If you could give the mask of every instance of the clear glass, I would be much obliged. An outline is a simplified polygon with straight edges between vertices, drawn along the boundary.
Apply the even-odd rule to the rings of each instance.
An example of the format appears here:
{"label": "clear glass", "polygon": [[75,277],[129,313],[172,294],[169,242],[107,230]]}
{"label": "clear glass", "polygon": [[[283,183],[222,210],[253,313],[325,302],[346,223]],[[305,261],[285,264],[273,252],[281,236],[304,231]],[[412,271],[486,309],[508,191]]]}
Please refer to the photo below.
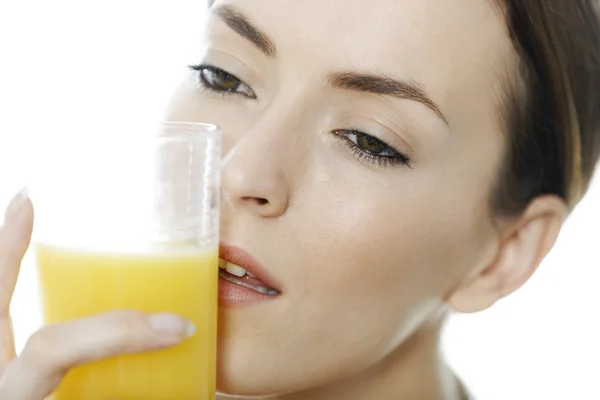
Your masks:
{"label": "clear glass", "polygon": [[150,313],[171,312],[179,314],[196,324],[197,334],[173,348],[148,353],[123,356],[79,367],[70,372],[53,396],[54,400],[84,399],[89,400],[207,400],[215,397],[218,263],[220,133],[216,127],[206,124],[167,122],[151,127],[138,127],[123,129],[122,135],[103,140],[72,140],[61,145],[60,155],[40,172],[30,188],[36,212],[34,238],[44,319],[46,323],[57,323],[118,309],[135,309]]}

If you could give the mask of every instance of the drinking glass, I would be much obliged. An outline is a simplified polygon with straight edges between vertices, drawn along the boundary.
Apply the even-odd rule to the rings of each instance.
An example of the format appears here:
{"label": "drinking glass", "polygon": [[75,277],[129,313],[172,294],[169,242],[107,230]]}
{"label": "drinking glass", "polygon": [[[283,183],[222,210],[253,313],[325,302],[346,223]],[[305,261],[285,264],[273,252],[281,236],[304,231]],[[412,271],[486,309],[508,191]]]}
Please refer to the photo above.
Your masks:
{"label": "drinking glass", "polygon": [[215,397],[218,261],[220,132],[215,126],[197,123],[164,122],[156,125],[121,128],[123,134],[94,139],[72,139],[58,145],[57,157],[45,165],[30,188],[36,214],[34,240],[44,321],[48,325],[119,309],[132,309],[152,313],[172,312],[195,323],[196,335],[171,348],[142,354],[120,356],[78,367],[69,372],[51,399],[58,400],[108,400],[211,400]]}

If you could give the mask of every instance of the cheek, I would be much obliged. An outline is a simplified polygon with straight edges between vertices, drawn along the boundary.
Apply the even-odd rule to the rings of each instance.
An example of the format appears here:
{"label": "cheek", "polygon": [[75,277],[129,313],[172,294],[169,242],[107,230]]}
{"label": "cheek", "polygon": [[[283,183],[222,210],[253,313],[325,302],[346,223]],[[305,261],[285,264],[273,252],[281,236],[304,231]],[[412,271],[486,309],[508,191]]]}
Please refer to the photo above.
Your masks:
{"label": "cheek", "polygon": [[[413,183],[399,182],[396,188],[381,190],[372,185],[356,185],[338,180],[339,185],[313,186],[311,190],[300,191],[305,197],[296,201],[301,204],[314,206],[298,212],[303,216],[298,224],[307,230],[301,234],[307,242],[304,247],[313,248],[311,252],[318,260],[306,260],[306,266],[312,270],[307,275],[307,288],[329,284],[330,290],[343,292],[348,289],[364,298],[377,299],[388,307],[402,308],[415,299],[442,299],[454,281],[458,266],[468,261],[479,240],[475,208],[465,205],[470,199],[464,198],[454,202],[448,199],[454,197],[428,188],[438,186],[428,182],[416,178]],[[411,187],[410,193],[400,188]]]}
{"label": "cheek", "polygon": [[[311,249],[295,255],[297,260],[302,260],[297,269],[297,281],[302,283],[295,294],[313,321],[318,319],[326,332],[352,331],[352,336],[348,340],[364,340],[370,344],[369,357],[382,356],[401,340],[415,324],[441,305],[448,292],[456,283],[462,266],[471,263],[472,248],[477,245],[476,221],[472,220],[472,207],[454,206],[444,195],[428,188],[436,186],[422,179],[421,186],[400,181],[396,188],[380,190],[358,178],[353,183],[346,178],[329,181],[326,185],[311,184],[301,191],[297,202],[303,207],[290,211],[289,222],[299,229],[297,235],[302,238],[302,249]],[[411,187],[411,195],[401,188]]]}

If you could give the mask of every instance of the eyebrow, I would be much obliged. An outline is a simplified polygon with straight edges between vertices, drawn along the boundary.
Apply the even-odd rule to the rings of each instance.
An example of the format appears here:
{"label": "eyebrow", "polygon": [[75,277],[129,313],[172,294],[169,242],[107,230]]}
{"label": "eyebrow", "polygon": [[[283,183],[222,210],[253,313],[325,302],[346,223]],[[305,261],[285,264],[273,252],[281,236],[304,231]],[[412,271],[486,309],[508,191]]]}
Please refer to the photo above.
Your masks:
{"label": "eyebrow", "polygon": [[[428,95],[423,85],[407,80],[397,80],[383,75],[371,74],[361,74],[353,72],[329,73],[328,80],[331,87],[349,90],[384,95],[420,102],[430,109],[448,125],[448,121],[437,105]],[[227,26],[250,42],[269,58],[275,58],[277,50],[273,39],[254,25],[249,18],[231,6],[218,6],[214,12],[220,17]]]}
{"label": "eyebrow", "polygon": [[330,85],[335,88],[350,90],[366,93],[370,93],[395,97],[420,102],[430,109],[448,125],[448,121],[437,105],[428,95],[424,86],[412,81],[394,79],[383,75],[369,74],[361,74],[352,72],[330,73],[328,79]]}
{"label": "eyebrow", "polygon": [[277,51],[274,42],[269,36],[253,25],[250,19],[231,6],[220,6],[215,9],[215,14],[221,18],[228,27],[249,41],[262,52],[270,58],[275,58]]}

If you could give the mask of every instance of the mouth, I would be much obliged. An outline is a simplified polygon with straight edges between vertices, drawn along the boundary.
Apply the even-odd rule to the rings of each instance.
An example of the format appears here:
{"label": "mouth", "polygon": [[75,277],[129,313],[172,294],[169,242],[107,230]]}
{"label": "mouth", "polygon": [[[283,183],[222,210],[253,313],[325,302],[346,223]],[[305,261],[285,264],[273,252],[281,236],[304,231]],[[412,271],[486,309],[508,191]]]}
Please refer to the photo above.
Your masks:
{"label": "mouth", "polygon": [[242,249],[233,246],[221,245],[219,251],[219,301],[221,305],[240,305],[260,302],[273,299],[278,298],[281,293],[278,285],[265,269],[258,262]]}
{"label": "mouth", "polygon": [[255,275],[244,268],[220,258],[219,261],[219,277],[228,282],[247,288],[266,295],[273,296],[277,295],[281,292],[275,289],[270,287]]}

